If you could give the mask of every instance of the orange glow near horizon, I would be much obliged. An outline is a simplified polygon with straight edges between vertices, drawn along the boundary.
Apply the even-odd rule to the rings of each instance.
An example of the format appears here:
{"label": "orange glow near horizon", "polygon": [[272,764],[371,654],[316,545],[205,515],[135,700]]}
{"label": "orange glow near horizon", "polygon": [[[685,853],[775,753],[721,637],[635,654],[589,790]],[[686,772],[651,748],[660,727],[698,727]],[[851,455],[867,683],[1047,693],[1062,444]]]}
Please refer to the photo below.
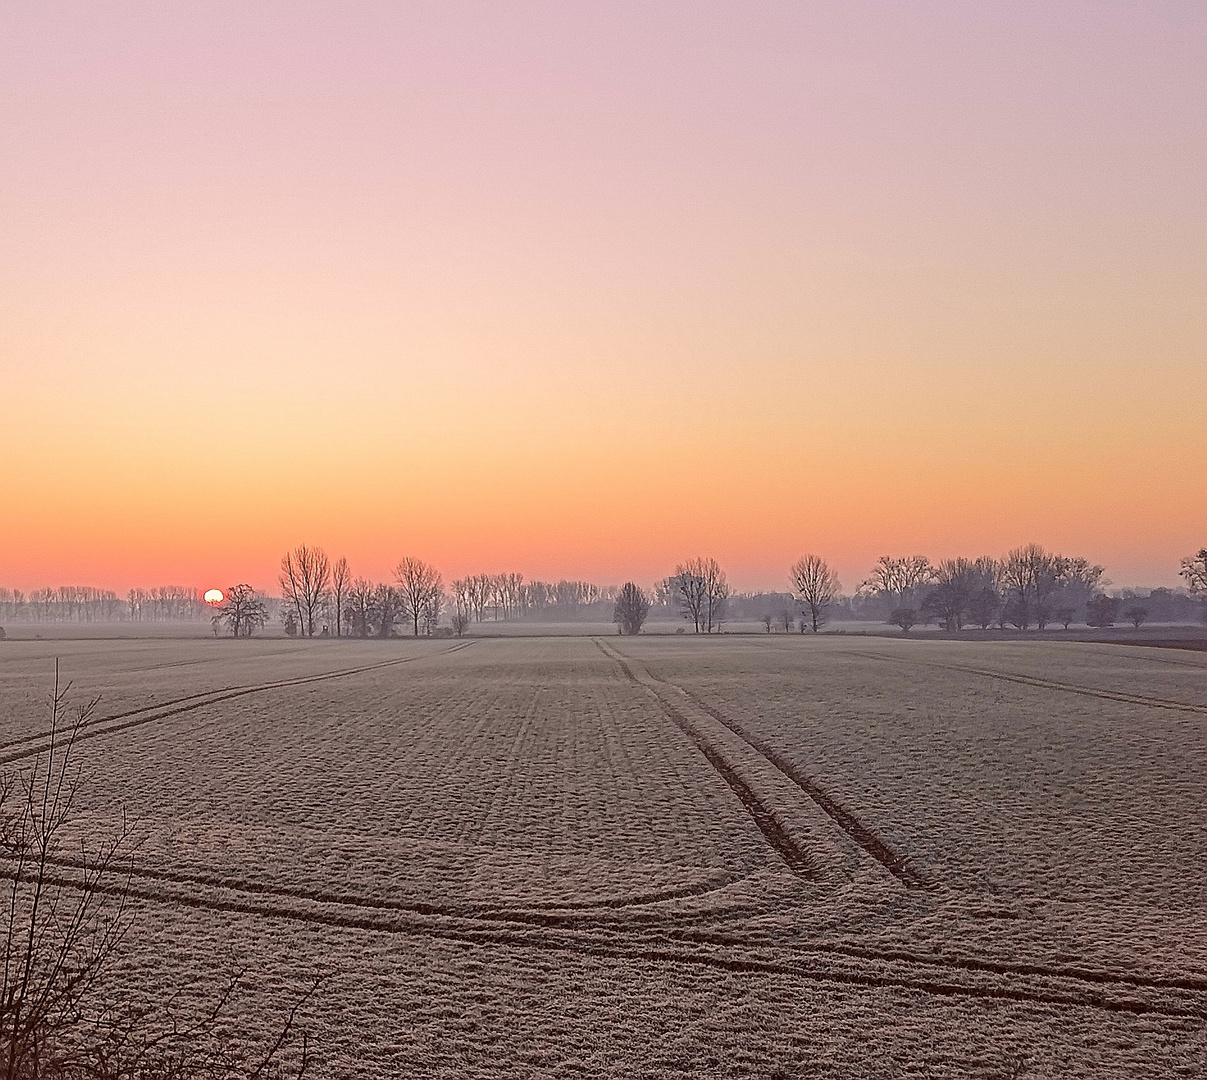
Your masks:
{"label": "orange glow near horizon", "polygon": [[404,554],[431,560],[448,579],[478,570],[648,583],[696,552],[715,555],[739,588],[784,588],[788,564],[807,550],[831,560],[849,591],[881,553],[997,554],[1030,539],[1104,564],[1116,584],[1177,585],[1178,559],[1207,544],[1207,508],[1193,464],[1206,457],[1207,325],[1202,68],[1207,17],[1189,2],[1153,12],[1048,10],[937,1],[906,18],[861,5],[705,2],[597,10],[544,3],[457,3],[401,13],[392,4],[156,9],[70,15],[32,8],[15,13],[0,49],[0,114],[17,147],[0,182],[5,259],[0,267],[0,586],[274,583],[280,553],[302,541],[348,557],[354,573],[383,578]]}

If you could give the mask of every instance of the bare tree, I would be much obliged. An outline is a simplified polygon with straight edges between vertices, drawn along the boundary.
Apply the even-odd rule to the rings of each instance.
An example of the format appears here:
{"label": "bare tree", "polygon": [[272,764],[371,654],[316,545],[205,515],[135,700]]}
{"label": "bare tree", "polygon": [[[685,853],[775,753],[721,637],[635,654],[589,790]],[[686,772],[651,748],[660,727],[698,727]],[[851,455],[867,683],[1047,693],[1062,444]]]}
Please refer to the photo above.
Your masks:
{"label": "bare tree", "polygon": [[830,567],[817,555],[809,554],[798,559],[790,569],[791,584],[804,608],[802,618],[807,611],[810,620],[813,633],[817,633],[828,617],[828,611],[840,589],[840,582]]}
{"label": "bare tree", "polygon": [[463,637],[470,625],[470,617],[468,613],[458,610],[453,613],[451,618],[451,622],[454,633],[458,637]]}
{"label": "bare tree", "polygon": [[1037,544],[1029,544],[1010,551],[1000,564],[1001,579],[1007,598],[1008,617],[1019,629],[1027,630],[1034,616],[1042,579],[1052,571],[1052,556]]}
{"label": "bare tree", "polygon": [[933,580],[934,572],[927,557],[920,555],[898,557],[882,556],[878,559],[871,576],[862,587],[881,594],[889,600],[903,605],[910,597],[914,590]]}
{"label": "bare tree", "polygon": [[380,584],[374,587],[371,612],[376,637],[388,638],[394,635],[397,622],[407,615],[405,602],[398,590],[386,584]]}
{"label": "bare tree", "polygon": [[375,598],[376,586],[366,578],[360,577],[353,580],[348,586],[344,614],[347,623],[349,636],[367,638],[373,636],[375,628]]}
{"label": "bare tree", "polygon": [[331,576],[331,594],[334,610],[335,633],[337,637],[342,635],[343,609],[344,600],[350,583],[350,570],[346,557],[341,557],[333,564]]}
{"label": "bare tree", "polygon": [[218,625],[225,625],[233,637],[248,636],[268,623],[268,614],[266,605],[250,584],[242,583],[227,587],[222,606],[212,618],[216,634]]}
{"label": "bare tree", "polygon": [[968,613],[971,621],[983,630],[987,630],[993,623],[1001,607],[1001,599],[994,584],[990,583],[983,585],[971,594],[968,604]]}
{"label": "bare tree", "polygon": [[715,559],[699,556],[678,565],[672,580],[675,594],[684,617],[692,621],[695,631],[710,633],[719,630],[725,616],[730,590],[725,573]]}
{"label": "bare tree", "polygon": [[[458,637],[462,636],[467,627],[474,610],[473,599],[473,585],[471,579],[457,579],[452,582],[453,625]],[[464,621],[462,629],[457,631],[457,627],[460,620]]]}
{"label": "bare tree", "polygon": [[317,619],[327,600],[331,582],[331,567],[327,556],[322,549],[301,545],[282,556],[280,582],[284,602],[294,608],[300,631],[307,637],[313,637]]}
{"label": "bare tree", "polygon": [[915,609],[908,607],[902,607],[893,610],[890,614],[888,621],[892,624],[898,626],[904,634],[908,634],[910,630],[918,621],[918,613]]}
{"label": "bare tree", "polygon": [[934,568],[933,577],[935,588],[928,592],[923,601],[924,612],[936,616],[947,631],[958,631],[963,629],[964,621],[968,616],[973,597],[979,589],[992,582],[988,566],[992,560],[981,560],[973,561],[962,557],[942,561]]}
{"label": "bare tree", "polygon": [[1105,628],[1113,626],[1117,615],[1120,602],[1117,598],[1111,597],[1101,592],[1088,602],[1086,609],[1086,619],[1087,625],[1097,628]]}
{"label": "bare tree", "polygon": [[1103,567],[1091,564],[1084,558],[1063,556],[1048,552],[1038,544],[1028,544],[1010,551],[999,565],[999,577],[1006,597],[1005,614],[1018,629],[1027,630],[1033,620],[1042,631],[1052,618],[1054,602],[1062,597],[1082,605],[1088,602],[1102,584]]}
{"label": "bare tree", "polygon": [[1132,623],[1134,628],[1138,630],[1143,623],[1148,619],[1149,613],[1148,609],[1141,605],[1131,605],[1123,611],[1123,616]]}
{"label": "bare tree", "polygon": [[633,582],[628,582],[621,588],[615,603],[613,619],[622,635],[638,635],[649,613],[649,602],[643,590]]}
{"label": "bare tree", "polygon": [[723,621],[727,613],[727,604],[730,594],[730,589],[725,572],[719,566],[714,559],[705,560],[705,595],[706,599],[705,624],[708,633],[719,632]]}
{"label": "bare tree", "polygon": [[445,604],[445,597],[442,587],[436,587],[429,594],[424,605],[421,617],[421,622],[425,635],[432,636],[436,632]]}
{"label": "bare tree", "polygon": [[487,575],[480,574],[467,577],[464,581],[466,599],[470,610],[477,622],[482,622],[485,617],[485,611],[490,601],[492,587],[491,578]]}
{"label": "bare tree", "polygon": [[1179,573],[1186,582],[1189,591],[1192,597],[1203,602],[1202,617],[1207,622],[1207,548],[1202,548],[1193,556],[1182,559]]}
{"label": "bare tree", "polygon": [[684,618],[692,621],[696,633],[701,632],[706,605],[707,587],[704,572],[704,559],[699,557],[678,565],[674,577],[674,590]]}
{"label": "bare tree", "polygon": [[431,565],[420,560],[405,556],[395,569],[395,576],[403,603],[404,613],[412,619],[414,636],[418,637],[420,624],[433,601],[434,596],[442,594],[443,585],[439,573]]}
{"label": "bare tree", "polygon": [[779,612],[779,621],[783,631],[786,634],[792,631],[794,621],[794,617],[790,611],[785,608]]}

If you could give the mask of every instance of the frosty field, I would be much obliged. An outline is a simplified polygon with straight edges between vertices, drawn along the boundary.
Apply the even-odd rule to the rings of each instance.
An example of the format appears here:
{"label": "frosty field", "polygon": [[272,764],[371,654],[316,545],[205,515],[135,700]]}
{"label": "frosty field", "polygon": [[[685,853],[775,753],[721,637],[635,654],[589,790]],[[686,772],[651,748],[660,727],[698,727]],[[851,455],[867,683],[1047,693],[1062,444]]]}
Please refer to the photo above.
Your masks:
{"label": "frosty field", "polygon": [[1207,1076],[1207,654],[1053,642],[947,642],[787,635],[762,637],[571,637],[363,642],[260,640],[6,641],[0,648],[0,759],[13,771],[45,746],[46,699],[56,656],[81,699],[100,693],[103,701],[78,750],[83,772],[81,832],[103,832],[126,811],[143,836],[132,881],[138,927],[122,963],[149,988],[244,963],[266,1014],[246,1017],[249,1031],[270,1024],[317,971],[328,976],[300,1019],[314,1040],[318,1077]]}

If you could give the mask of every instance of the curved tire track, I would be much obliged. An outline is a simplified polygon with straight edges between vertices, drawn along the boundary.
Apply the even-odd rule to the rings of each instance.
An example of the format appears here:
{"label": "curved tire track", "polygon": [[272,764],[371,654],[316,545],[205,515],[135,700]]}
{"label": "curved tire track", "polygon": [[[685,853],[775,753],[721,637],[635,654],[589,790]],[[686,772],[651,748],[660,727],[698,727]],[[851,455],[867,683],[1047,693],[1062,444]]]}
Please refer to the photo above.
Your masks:
{"label": "curved tire track", "polygon": [[[502,927],[457,925],[454,920],[440,923],[407,922],[338,910],[301,910],[244,899],[206,897],[195,893],[166,895],[131,884],[93,885],[91,892],[218,913],[245,914],[306,924],[442,940],[468,947],[494,946],[584,955],[606,959],[696,966],[745,974],[772,974],[820,984],[906,991],[944,997],[1006,1001],[1062,1007],[1088,1008],[1115,1013],[1201,1019],[1207,1018],[1207,1010],[1187,1004],[1102,994],[996,984],[963,984],[930,977],[847,970],[825,970],[793,960],[770,958],[760,954],[742,956],[705,951],[668,948],[661,944],[623,943],[569,930],[559,932],[544,928],[518,930]],[[48,875],[45,880],[49,886],[80,888],[78,879]],[[13,872],[0,868],[0,878],[12,879]]]}
{"label": "curved tire track", "polygon": [[[414,900],[395,900],[353,895],[341,892],[280,885],[233,877],[225,878],[202,872],[193,873],[136,866],[124,866],[121,873],[130,879],[184,886],[197,886],[289,900],[295,900],[375,911],[453,918],[522,923],[542,926],[595,925],[599,921],[590,913],[618,911],[707,895],[725,888],[739,878],[735,874],[722,881],[656,889],[626,897],[609,897],[596,901],[558,903],[554,902],[510,905],[503,903],[438,904]],[[47,857],[46,863],[61,870],[88,870],[90,865],[73,858]],[[11,871],[0,866],[0,878],[12,876]],[[0,855],[0,859],[11,864],[11,857]]]}

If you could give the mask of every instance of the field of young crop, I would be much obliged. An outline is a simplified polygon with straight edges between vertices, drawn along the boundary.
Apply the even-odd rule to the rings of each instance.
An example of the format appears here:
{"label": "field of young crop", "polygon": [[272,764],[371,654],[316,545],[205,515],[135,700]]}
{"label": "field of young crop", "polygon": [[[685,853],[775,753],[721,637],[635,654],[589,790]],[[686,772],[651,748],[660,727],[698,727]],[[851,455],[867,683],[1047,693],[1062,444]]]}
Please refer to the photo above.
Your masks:
{"label": "field of young crop", "polygon": [[7,641],[0,649],[0,760],[15,771],[45,746],[45,700],[56,656],[80,699],[104,695],[81,744],[80,833],[96,837],[128,813],[142,838],[130,884],[137,922],[122,963],[140,987],[164,990],[192,976],[213,984],[232,963],[248,967],[258,1009],[242,1018],[250,1035],[267,1031],[317,972],[326,978],[299,1018],[314,1042],[316,1077],[1201,1077],[1207,1064],[1207,654],[1093,644],[933,642],[835,636],[697,637],[667,635],[422,641]]}

